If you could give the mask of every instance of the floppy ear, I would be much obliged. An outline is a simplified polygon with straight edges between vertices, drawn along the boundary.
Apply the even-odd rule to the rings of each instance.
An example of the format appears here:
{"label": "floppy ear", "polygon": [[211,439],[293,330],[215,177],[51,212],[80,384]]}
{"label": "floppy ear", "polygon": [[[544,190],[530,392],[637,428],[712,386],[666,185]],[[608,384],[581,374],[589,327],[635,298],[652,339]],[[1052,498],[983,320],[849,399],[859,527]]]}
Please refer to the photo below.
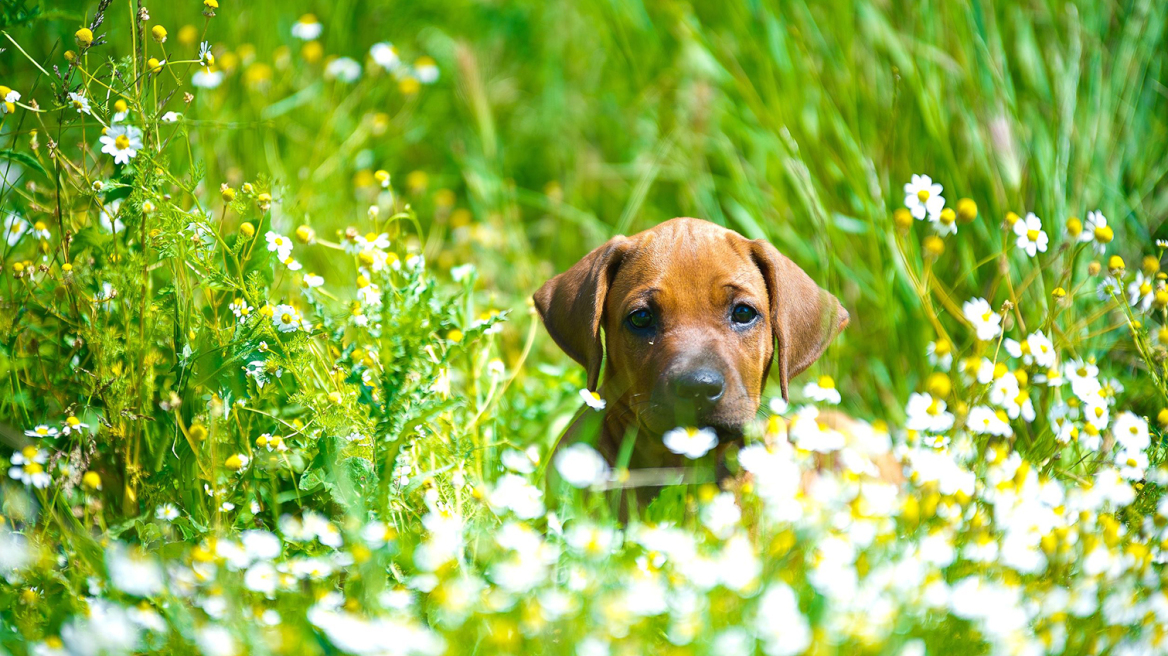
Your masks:
{"label": "floppy ear", "polygon": [[571,357],[586,368],[588,377],[588,389],[596,391],[604,352],[600,330],[607,292],[623,257],[632,242],[624,236],[617,236],[591,252],[568,270],[545,283],[534,295],[533,300],[549,333],[557,345]]}
{"label": "floppy ear", "polygon": [[849,315],[834,296],[823,290],[801,269],[769,243],[761,239],[751,241],[752,255],[766,282],[773,335],[777,345],[776,349],[783,400],[788,400],[789,380],[803,371],[821,356],[831,341],[849,323]]}

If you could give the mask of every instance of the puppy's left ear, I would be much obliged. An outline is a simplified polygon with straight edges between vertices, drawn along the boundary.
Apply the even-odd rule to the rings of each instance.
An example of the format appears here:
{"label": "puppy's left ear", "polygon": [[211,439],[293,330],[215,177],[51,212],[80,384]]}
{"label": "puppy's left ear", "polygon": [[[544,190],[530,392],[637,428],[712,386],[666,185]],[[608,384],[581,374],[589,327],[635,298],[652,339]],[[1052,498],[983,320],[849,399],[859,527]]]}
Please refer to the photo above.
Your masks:
{"label": "puppy's left ear", "polygon": [[607,292],[622,259],[632,245],[632,240],[618,235],[591,252],[568,270],[545,283],[533,296],[534,303],[549,333],[557,345],[587,370],[588,388],[595,391],[598,385],[603,356],[603,347],[600,330]]}
{"label": "puppy's left ear", "polygon": [[751,240],[752,255],[766,282],[773,336],[775,340],[782,397],[787,401],[789,380],[803,371],[819,358],[833,339],[849,323],[849,314],[834,296],[819,287],[804,271],[765,240]]}

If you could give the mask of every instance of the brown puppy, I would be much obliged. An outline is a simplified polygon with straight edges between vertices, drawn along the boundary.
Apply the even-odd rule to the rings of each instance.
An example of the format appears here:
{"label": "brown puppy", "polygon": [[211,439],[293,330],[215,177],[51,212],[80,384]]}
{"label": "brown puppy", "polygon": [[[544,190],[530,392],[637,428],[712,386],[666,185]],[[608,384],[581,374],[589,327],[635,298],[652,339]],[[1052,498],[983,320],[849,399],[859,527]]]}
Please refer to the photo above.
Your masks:
{"label": "brown puppy", "polygon": [[[764,240],[749,240],[735,232],[702,220],[678,217],[631,237],[618,236],[591,252],[570,269],[547,282],[534,295],[535,304],[552,338],[568,355],[588,369],[588,389],[597,390],[605,351],[609,359],[600,395],[607,402],[596,446],[612,464],[625,436],[637,431],[630,468],[677,466],[683,461],[664,448],[660,437],[676,426],[711,427],[723,443],[739,438],[746,423],[755,417],[775,354],[783,398],[787,398],[789,380],[812,364],[848,321],[848,314],[834,296],[822,290],[797,266]],[[579,428],[579,419],[560,443],[570,442]]]}

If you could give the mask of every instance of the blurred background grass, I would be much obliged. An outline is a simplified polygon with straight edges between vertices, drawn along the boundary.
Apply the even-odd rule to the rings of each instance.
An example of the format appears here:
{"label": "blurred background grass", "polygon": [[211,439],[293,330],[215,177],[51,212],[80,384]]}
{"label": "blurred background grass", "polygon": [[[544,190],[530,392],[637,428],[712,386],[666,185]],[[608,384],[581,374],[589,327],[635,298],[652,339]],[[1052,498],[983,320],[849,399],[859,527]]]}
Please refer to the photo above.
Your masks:
{"label": "blurred background grass", "polygon": [[[205,189],[270,175],[276,188],[275,226],[288,231],[306,221],[324,236],[350,225],[364,229],[375,169],[387,169],[429,233],[420,248],[442,269],[472,261],[497,306],[519,308],[538,284],[614,234],[635,232],[675,216],[698,216],[773,242],[844,302],[854,320],[819,366],[838,378],[848,408],[873,417],[893,412],[926,371],[924,345],[935,337],[896,254],[891,214],[903,201],[901,187],[913,173],[927,173],[943,184],[951,206],[960,196],[976,199],[982,216],[959,232],[935,266],[938,277],[951,282],[959,299],[984,293],[974,268],[1001,245],[1001,219],[1007,211],[1036,211],[1054,237],[1067,218],[1100,208],[1116,227],[1116,244],[1151,244],[1168,210],[1168,5],[1150,0],[1099,3],[1030,2],[656,2],[604,0],[415,3],[223,1],[204,31],[227,78],[214,90],[195,89],[190,108],[175,99],[168,108],[185,112],[195,151],[207,154]],[[96,2],[26,3],[4,7],[5,29],[37,60],[62,66],[74,31],[92,18]],[[204,26],[201,1],[146,3],[153,22],[168,27],[170,60],[194,59]],[[392,41],[406,63],[425,55],[438,61],[440,80],[411,94],[367,59],[371,44]],[[130,4],[114,2],[101,29],[112,43],[89,51],[93,58],[129,56]],[[34,97],[38,72],[6,42],[0,81]],[[354,85],[325,80],[322,71],[331,56],[350,56],[366,66]],[[291,37],[292,25],[305,12],[324,23],[319,51]],[[564,360],[548,339],[538,361]],[[186,174],[192,163],[176,160],[171,167]],[[328,273],[309,253],[305,266]]]}

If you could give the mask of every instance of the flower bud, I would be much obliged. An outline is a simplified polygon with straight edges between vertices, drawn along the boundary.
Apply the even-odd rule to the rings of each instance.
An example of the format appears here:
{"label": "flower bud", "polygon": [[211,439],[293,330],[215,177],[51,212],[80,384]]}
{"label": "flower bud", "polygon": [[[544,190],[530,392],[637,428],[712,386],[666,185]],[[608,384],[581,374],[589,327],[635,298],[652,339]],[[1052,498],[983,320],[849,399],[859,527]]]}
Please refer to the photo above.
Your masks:
{"label": "flower bud", "polygon": [[1019,215],[1012,211],[1005,214],[1005,224],[1008,226],[1012,226],[1020,219]]}
{"label": "flower bud", "polygon": [[165,42],[167,38],[167,30],[161,25],[155,25],[151,30],[151,34],[155,41],[161,44]]}
{"label": "flower bud", "polygon": [[253,237],[255,233],[255,229],[254,225],[249,222],[245,222],[240,225],[239,230],[240,234],[247,238]]}
{"label": "flower bud", "polygon": [[89,28],[83,27],[75,32],[75,37],[78,44],[82,49],[88,48],[92,43],[94,39],[93,33]]}
{"label": "flower bud", "polygon": [[952,384],[950,379],[945,373],[939,372],[935,372],[927,378],[926,388],[933,397],[940,398],[944,398],[948,397],[952,390]]}
{"label": "flower bud", "polygon": [[1116,274],[1123,272],[1125,269],[1125,263],[1122,257],[1118,255],[1112,255],[1108,261],[1108,268],[1111,273]]}
{"label": "flower bud", "polygon": [[1082,233],[1083,227],[1081,220],[1076,217],[1070,217],[1066,223],[1066,227],[1068,235],[1073,238],[1077,238]]}
{"label": "flower bud", "polygon": [[1057,299],[1061,299],[1066,297],[1067,293],[1065,289],[1061,287],[1057,287],[1052,291],[1052,296]]}
{"label": "flower bud", "polygon": [[220,188],[221,196],[224,202],[230,203],[234,200],[236,192],[226,183],[222,183]]}
{"label": "flower bud", "polygon": [[99,474],[94,471],[87,471],[82,478],[82,482],[85,487],[94,490],[101,490],[102,486],[102,482]]}
{"label": "flower bud", "polygon": [[1156,256],[1148,255],[1143,258],[1142,263],[1142,268],[1146,275],[1153,276],[1160,271],[1160,261]]}
{"label": "flower bud", "polygon": [[971,223],[977,218],[978,210],[976,203],[972,199],[966,198],[961,198],[957,204],[957,217],[959,222],[965,224]]}
{"label": "flower bud", "polygon": [[295,234],[298,241],[304,244],[311,244],[315,239],[315,232],[309,225],[301,225],[296,230]]}
{"label": "flower bud", "polygon": [[1168,288],[1161,287],[1155,291],[1153,298],[1153,304],[1158,309],[1163,309],[1168,308]]}
{"label": "flower bud", "polygon": [[1092,261],[1088,267],[1088,273],[1093,276],[1099,274],[1103,266],[1097,261]]}
{"label": "flower bud", "polygon": [[923,243],[923,247],[926,254],[932,257],[937,257],[944,253],[945,247],[943,240],[939,237],[935,235],[931,235],[926,237]]}

